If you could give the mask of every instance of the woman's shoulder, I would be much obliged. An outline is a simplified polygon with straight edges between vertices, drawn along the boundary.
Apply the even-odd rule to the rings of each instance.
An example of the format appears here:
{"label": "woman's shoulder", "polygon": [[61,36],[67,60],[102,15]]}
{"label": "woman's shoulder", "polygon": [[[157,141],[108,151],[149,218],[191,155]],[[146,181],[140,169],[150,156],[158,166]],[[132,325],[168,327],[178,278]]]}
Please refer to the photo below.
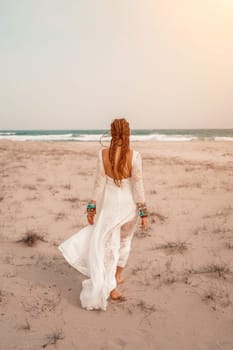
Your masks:
{"label": "woman's shoulder", "polygon": [[100,157],[101,155],[102,159],[106,159],[108,156],[109,152],[109,148],[101,148],[100,153]]}
{"label": "woman's shoulder", "polygon": [[137,158],[135,157],[140,156],[141,156],[141,153],[138,151],[134,149],[130,149],[132,150],[133,157]]}
{"label": "woman's shoulder", "polygon": [[102,156],[103,154],[104,151],[105,153],[106,148],[101,148],[99,149],[97,154],[99,155],[97,156]]}
{"label": "woman's shoulder", "polygon": [[101,148],[101,150],[99,150],[103,153],[101,154],[105,153],[108,153],[109,151],[109,147],[105,147],[107,148]]}

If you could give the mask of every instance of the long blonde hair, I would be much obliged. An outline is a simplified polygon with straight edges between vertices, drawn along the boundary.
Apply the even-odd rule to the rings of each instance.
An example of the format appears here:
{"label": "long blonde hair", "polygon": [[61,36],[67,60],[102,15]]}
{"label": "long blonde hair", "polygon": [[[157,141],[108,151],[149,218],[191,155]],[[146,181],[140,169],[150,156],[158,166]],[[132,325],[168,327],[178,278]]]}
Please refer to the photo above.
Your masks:
{"label": "long blonde hair", "polygon": [[[129,145],[130,129],[129,124],[125,118],[122,118],[118,119],[114,119],[114,120],[111,124],[111,135],[112,137],[110,146],[109,151],[109,161],[110,159],[112,173],[115,184],[120,187],[121,183],[121,179],[124,177],[123,174],[124,168],[126,164],[127,159],[126,157],[129,150]],[[120,175],[120,179],[118,178],[117,177],[115,170],[115,155],[119,140],[121,140],[122,141],[121,150],[120,156],[118,164],[116,164],[116,168],[118,176]]]}

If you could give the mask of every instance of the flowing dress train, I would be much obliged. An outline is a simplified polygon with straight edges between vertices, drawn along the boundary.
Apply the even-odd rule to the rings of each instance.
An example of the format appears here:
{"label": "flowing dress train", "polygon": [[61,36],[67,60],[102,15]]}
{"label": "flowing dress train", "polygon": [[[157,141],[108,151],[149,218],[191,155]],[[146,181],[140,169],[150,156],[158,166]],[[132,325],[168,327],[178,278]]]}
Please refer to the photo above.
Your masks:
{"label": "flowing dress train", "polygon": [[87,310],[100,309],[106,311],[109,294],[117,285],[115,275],[117,266],[125,267],[129,255],[132,238],[136,228],[138,218],[136,203],[145,202],[144,190],[142,176],[142,167],[141,156],[139,152],[133,150],[132,163],[132,172],[130,177],[123,179],[120,187],[116,186],[113,179],[105,174],[102,155],[102,149],[98,154],[96,175],[91,199],[96,200],[97,206],[97,212],[94,225],[88,225],[61,243],[58,248],[62,253],[67,262],[88,278],[82,281],[82,289],[80,295],[81,306]]}

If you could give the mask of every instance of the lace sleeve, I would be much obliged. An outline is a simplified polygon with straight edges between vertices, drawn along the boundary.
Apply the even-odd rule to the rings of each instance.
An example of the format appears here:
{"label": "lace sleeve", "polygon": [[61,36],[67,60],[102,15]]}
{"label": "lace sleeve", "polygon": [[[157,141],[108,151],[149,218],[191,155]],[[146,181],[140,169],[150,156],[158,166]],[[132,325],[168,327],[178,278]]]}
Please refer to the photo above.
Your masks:
{"label": "lace sleeve", "polygon": [[96,166],[96,171],[93,189],[92,188],[91,199],[93,201],[97,201],[103,191],[106,178],[105,172],[102,159],[102,149],[101,149],[98,154]]}
{"label": "lace sleeve", "polygon": [[141,203],[145,203],[145,195],[143,179],[142,170],[142,160],[141,156],[139,152],[137,152],[135,159],[133,163],[132,170],[132,176],[133,190],[135,201],[137,204]]}

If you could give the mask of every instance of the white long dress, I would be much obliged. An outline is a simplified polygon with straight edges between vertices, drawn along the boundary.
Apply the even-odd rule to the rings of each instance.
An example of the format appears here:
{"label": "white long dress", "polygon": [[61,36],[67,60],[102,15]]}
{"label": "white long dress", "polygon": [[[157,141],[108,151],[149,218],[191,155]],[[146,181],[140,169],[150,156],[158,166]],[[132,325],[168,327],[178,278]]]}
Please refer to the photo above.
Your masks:
{"label": "white long dress", "polygon": [[123,179],[120,187],[117,186],[112,178],[105,174],[101,149],[98,154],[96,175],[91,199],[96,200],[96,204],[97,211],[94,224],[86,226],[61,243],[58,248],[62,253],[67,262],[83,274],[89,278],[82,281],[82,289],[80,295],[81,306],[87,310],[100,309],[106,311],[109,295],[111,291],[117,286],[115,275],[117,266],[125,267],[129,255],[132,238],[136,228],[138,216],[136,203],[145,202],[144,186],[142,176],[142,160],[139,152],[133,150],[132,161],[132,168],[131,177]]}

